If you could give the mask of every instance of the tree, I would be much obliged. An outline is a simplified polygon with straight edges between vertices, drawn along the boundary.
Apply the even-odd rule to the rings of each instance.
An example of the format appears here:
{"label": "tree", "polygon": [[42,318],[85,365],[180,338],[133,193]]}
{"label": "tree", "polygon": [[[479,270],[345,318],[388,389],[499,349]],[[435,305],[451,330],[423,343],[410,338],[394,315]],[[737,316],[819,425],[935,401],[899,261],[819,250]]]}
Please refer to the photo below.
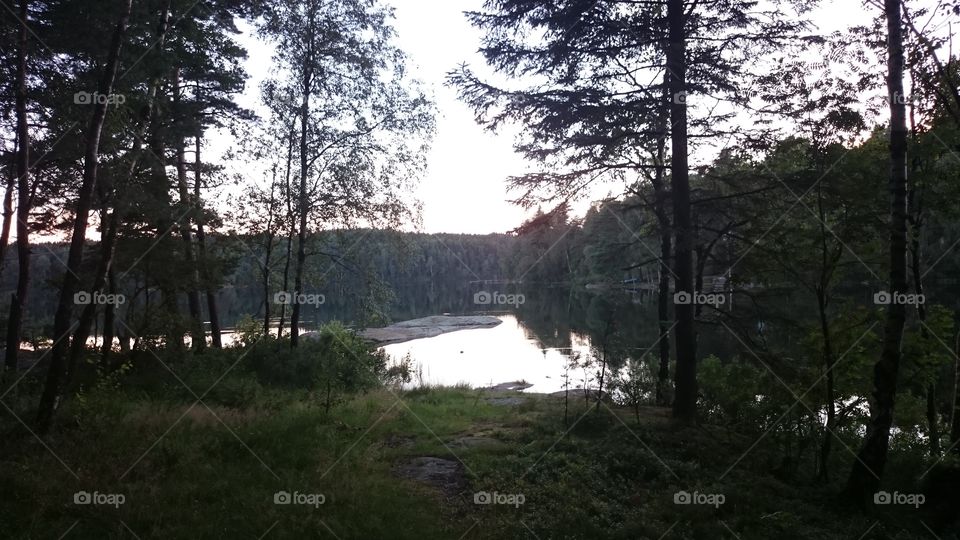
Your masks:
{"label": "tree", "polygon": [[[671,195],[673,206],[673,223],[675,239],[674,263],[675,289],[678,293],[695,294],[693,279],[693,230],[691,216],[688,156],[687,81],[687,24],[684,0],[668,0],[667,9],[668,41],[666,52],[667,90],[673,101],[670,108],[671,134]],[[681,303],[674,306],[676,322],[675,339],[677,354],[673,411],[674,417],[690,423],[696,419],[697,391],[696,368],[696,333],[693,303]]]}
{"label": "tree", "polygon": [[[60,399],[67,351],[69,345],[63,337],[69,334],[71,325],[70,320],[78,280],[77,273],[82,263],[86,231],[97,178],[101,134],[108,108],[108,99],[94,104],[85,136],[85,149],[83,178],[78,198],[67,262],[67,270],[60,288],[54,323],[55,342],[50,354],[50,362],[38,412],[37,421],[39,432],[45,435],[51,426],[53,417]],[[121,48],[126,34],[133,0],[123,0],[116,9],[117,21],[108,44],[97,89],[98,95],[111,96],[118,69]]]}
{"label": "tree", "polygon": [[[304,292],[309,229],[362,222],[395,226],[411,215],[408,203],[401,198],[422,166],[422,148],[433,128],[431,105],[406,76],[404,55],[392,44],[391,10],[373,1],[349,0],[296,2],[289,0],[269,6],[260,33],[277,45],[277,64],[286,70],[286,77],[274,85],[290,100],[273,109],[281,125],[287,125],[292,117],[299,125],[297,152],[299,169],[296,181],[294,210],[297,223],[297,245],[293,289],[294,297]],[[291,347],[298,346],[302,306],[294,301],[291,316]]]}
{"label": "tree", "polygon": [[[511,179],[512,187],[523,191],[519,201],[530,206],[542,200],[565,202],[585,193],[602,177],[634,184],[636,172],[665,166],[644,154],[669,136],[669,158],[674,244],[671,264],[676,290],[693,293],[695,232],[692,221],[688,155],[688,141],[692,127],[697,137],[708,138],[724,131],[718,127],[728,115],[711,113],[688,118],[688,105],[699,96],[733,96],[756,58],[784,42],[805,25],[802,20],[785,15],[777,6],[758,11],[754,2],[734,0],[706,3],[675,0],[640,2],[613,0],[600,2],[512,0],[490,0],[485,11],[468,13],[471,23],[485,31],[483,52],[488,64],[521,88],[500,87],[477,76],[466,65],[450,75],[450,82],[460,88],[461,97],[476,111],[477,120],[492,130],[509,121],[520,124],[525,138],[516,148],[527,157],[542,163],[547,172],[537,172]],[[696,418],[696,332],[693,305],[674,309],[677,368],[675,380],[674,417],[688,423]],[[663,109],[669,107],[669,135],[664,132]]]}
{"label": "tree", "polygon": [[31,140],[27,108],[28,48],[28,38],[29,0],[21,0],[19,4],[19,27],[16,63],[16,76],[13,83],[16,103],[17,135],[16,173],[17,177],[17,239],[18,271],[17,290],[11,302],[6,341],[5,369],[13,370],[17,368],[20,347],[23,317],[26,310],[30,278],[30,262],[31,252],[29,236],[30,211],[32,198],[30,172],[30,148]]}
{"label": "tree", "polygon": [[[904,58],[902,4],[901,0],[884,0],[884,10],[887,26],[887,93],[890,113],[889,130],[890,179],[889,184],[891,206],[889,248],[889,289],[892,294],[906,294],[908,288],[907,279],[907,136],[906,109],[904,101]],[[848,479],[847,490],[856,501],[866,501],[877,490],[886,464],[897,389],[898,375],[901,359],[901,347],[906,317],[905,304],[894,302],[887,305],[882,352],[874,368],[874,386],[870,420],[866,435]]]}

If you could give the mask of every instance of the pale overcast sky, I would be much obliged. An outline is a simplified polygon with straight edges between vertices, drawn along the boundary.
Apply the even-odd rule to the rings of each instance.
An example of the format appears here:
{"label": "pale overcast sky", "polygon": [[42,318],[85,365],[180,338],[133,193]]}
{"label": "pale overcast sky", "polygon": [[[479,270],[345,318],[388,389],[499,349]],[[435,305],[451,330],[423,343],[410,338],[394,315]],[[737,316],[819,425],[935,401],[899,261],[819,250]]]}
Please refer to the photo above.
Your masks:
{"label": "pale overcast sky", "polygon": [[[423,229],[427,232],[487,233],[507,231],[517,226],[531,213],[510,204],[505,182],[506,177],[528,171],[527,163],[512,151],[513,134],[509,133],[491,134],[476,125],[468,108],[458,101],[455,90],[444,85],[445,77],[449,71],[465,61],[475,68],[483,68],[483,60],[477,53],[481,36],[463,17],[463,11],[481,9],[482,0],[386,0],[397,9],[395,25],[399,45],[409,56],[413,74],[427,85],[434,94],[439,112],[436,137],[429,158],[429,169],[420,184],[416,198],[423,203]],[[859,0],[834,0],[823,3],[811,18],[823,33],[859,24],[868,24],[877,9],[863,7]],[[251,77],[241,103],[252,108],[256,105],[259,85],[271,65],[271,49],[245,38],[241,41],[248,46],[250,56],[246,66]]]}

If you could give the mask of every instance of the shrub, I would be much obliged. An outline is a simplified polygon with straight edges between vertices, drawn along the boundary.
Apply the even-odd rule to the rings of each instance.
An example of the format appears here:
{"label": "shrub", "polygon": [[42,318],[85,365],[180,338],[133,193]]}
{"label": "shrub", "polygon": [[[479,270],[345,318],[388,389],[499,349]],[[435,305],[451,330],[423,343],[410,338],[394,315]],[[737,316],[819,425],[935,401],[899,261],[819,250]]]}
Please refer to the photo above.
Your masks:
{"label": "shrub", "polygon": [[383,384],[397,388],[401,388],[402,386],[411,382],[415,371],[411,354],[408,351],[399,362],[386,368],[381,378]]}
{"label": "shrub", "polygon": [[250,365],[263,383],[310,390],[321,393],[328,409],[338,395],[368,390],[379,386],[386,372],[386,356],[337,321],[322,326],[319,331],[302,335],[297,348],[290,348],[289,339],[264,339],[257,341],[247,353]]}
{"label": "shrub", "polygon": [[736,360],[724,364],[717,356],[710,355],[702,361],[698,376],[705,414],[722,422],[733,423],[755,420],[756,411],[750,410],[756,408],[756,396],[760,394],[759,382],[759,373],[756,368]]}
{"label": "shrub", "polygon": [[235,347],[249,347],[259,342],[264,336],[263,325],[262,321],[255,320],[249,315],[244,315],[238,322],[235,327],[235,334],[236,338]]}

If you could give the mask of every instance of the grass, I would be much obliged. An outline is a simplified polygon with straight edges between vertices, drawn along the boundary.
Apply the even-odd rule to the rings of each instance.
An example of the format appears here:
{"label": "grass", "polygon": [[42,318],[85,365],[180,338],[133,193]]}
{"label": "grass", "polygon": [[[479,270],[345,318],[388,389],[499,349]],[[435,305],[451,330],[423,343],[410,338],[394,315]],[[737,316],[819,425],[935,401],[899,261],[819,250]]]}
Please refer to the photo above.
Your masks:
{"label": "grass", "polygon": [[[755,440],[714,426],[683,427],[672,424],[663,409],[643,408],[638,422],[633,411],[602,406],[596,413],[580,400],[571,402],[570,427],[563,424],[563,402],[543,395],[514,406],[493,405],[485,399],[490,394],[467,388],[425,388],[399,393],[386,389],[343,398],[327,415],[321,398],[309,392],[263,386],[242,369],[232,372],[197,405],[195,397],[213,382],[207,371],[181,373],[190,393],[171,376],[160,385],[140,386],[134,373],[124,385],[102,385],[68,402],[56,432],[42,444],[6,414],[2,424],[6,438],[0,458],[0,538],[394,538],[398,539],[483,538],[753,538],[804,539],[863,538],[923,538],[922,511],[892,507],[879,515],[851,515],[834,503],[835,486],[789,485],[770,475],[777,456],[760,445],[739,460]],[[434,456],[463,462],[466,488],[452,495],[398,476],[394,466],[418,456]],[[74,492],[122,493],[126,502],[118,506],[74,504]],[[278,492],[324,495],[322,506],[274,504],[274,495]],[[723,505],[675,505],[674,493],[723,494]],[[523,504],[474,505],[474,492],[523,495]],[[456,441],[464,435],[496,440],[498,444],[463,446]]]}

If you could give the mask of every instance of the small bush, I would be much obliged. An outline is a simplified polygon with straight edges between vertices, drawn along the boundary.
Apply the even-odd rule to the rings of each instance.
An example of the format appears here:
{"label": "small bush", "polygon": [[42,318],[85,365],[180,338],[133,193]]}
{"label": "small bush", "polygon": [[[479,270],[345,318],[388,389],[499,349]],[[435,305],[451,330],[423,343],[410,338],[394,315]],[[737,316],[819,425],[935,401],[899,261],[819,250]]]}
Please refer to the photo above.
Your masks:
{"label": "small bush", "polygon": [[413,360],[411,355],[408,351],[400,361],[386,368],[383,374],[382,379],[383,384],[397,388],[402,388],[404,384],[409,384],[412,380],[415,369],[413,365]]}
{"label": "small bush", "polygon": [[386,374],[386,354],[374,348],[337,321],[323,326],[318,332],[302,335],[297,348],[291,348],[289,339],[262,339],[253,344],[247,354],[248,361],[262,383],[309,390],[321,394],[328,407],[339,395],[369,390],[380,385]]}

